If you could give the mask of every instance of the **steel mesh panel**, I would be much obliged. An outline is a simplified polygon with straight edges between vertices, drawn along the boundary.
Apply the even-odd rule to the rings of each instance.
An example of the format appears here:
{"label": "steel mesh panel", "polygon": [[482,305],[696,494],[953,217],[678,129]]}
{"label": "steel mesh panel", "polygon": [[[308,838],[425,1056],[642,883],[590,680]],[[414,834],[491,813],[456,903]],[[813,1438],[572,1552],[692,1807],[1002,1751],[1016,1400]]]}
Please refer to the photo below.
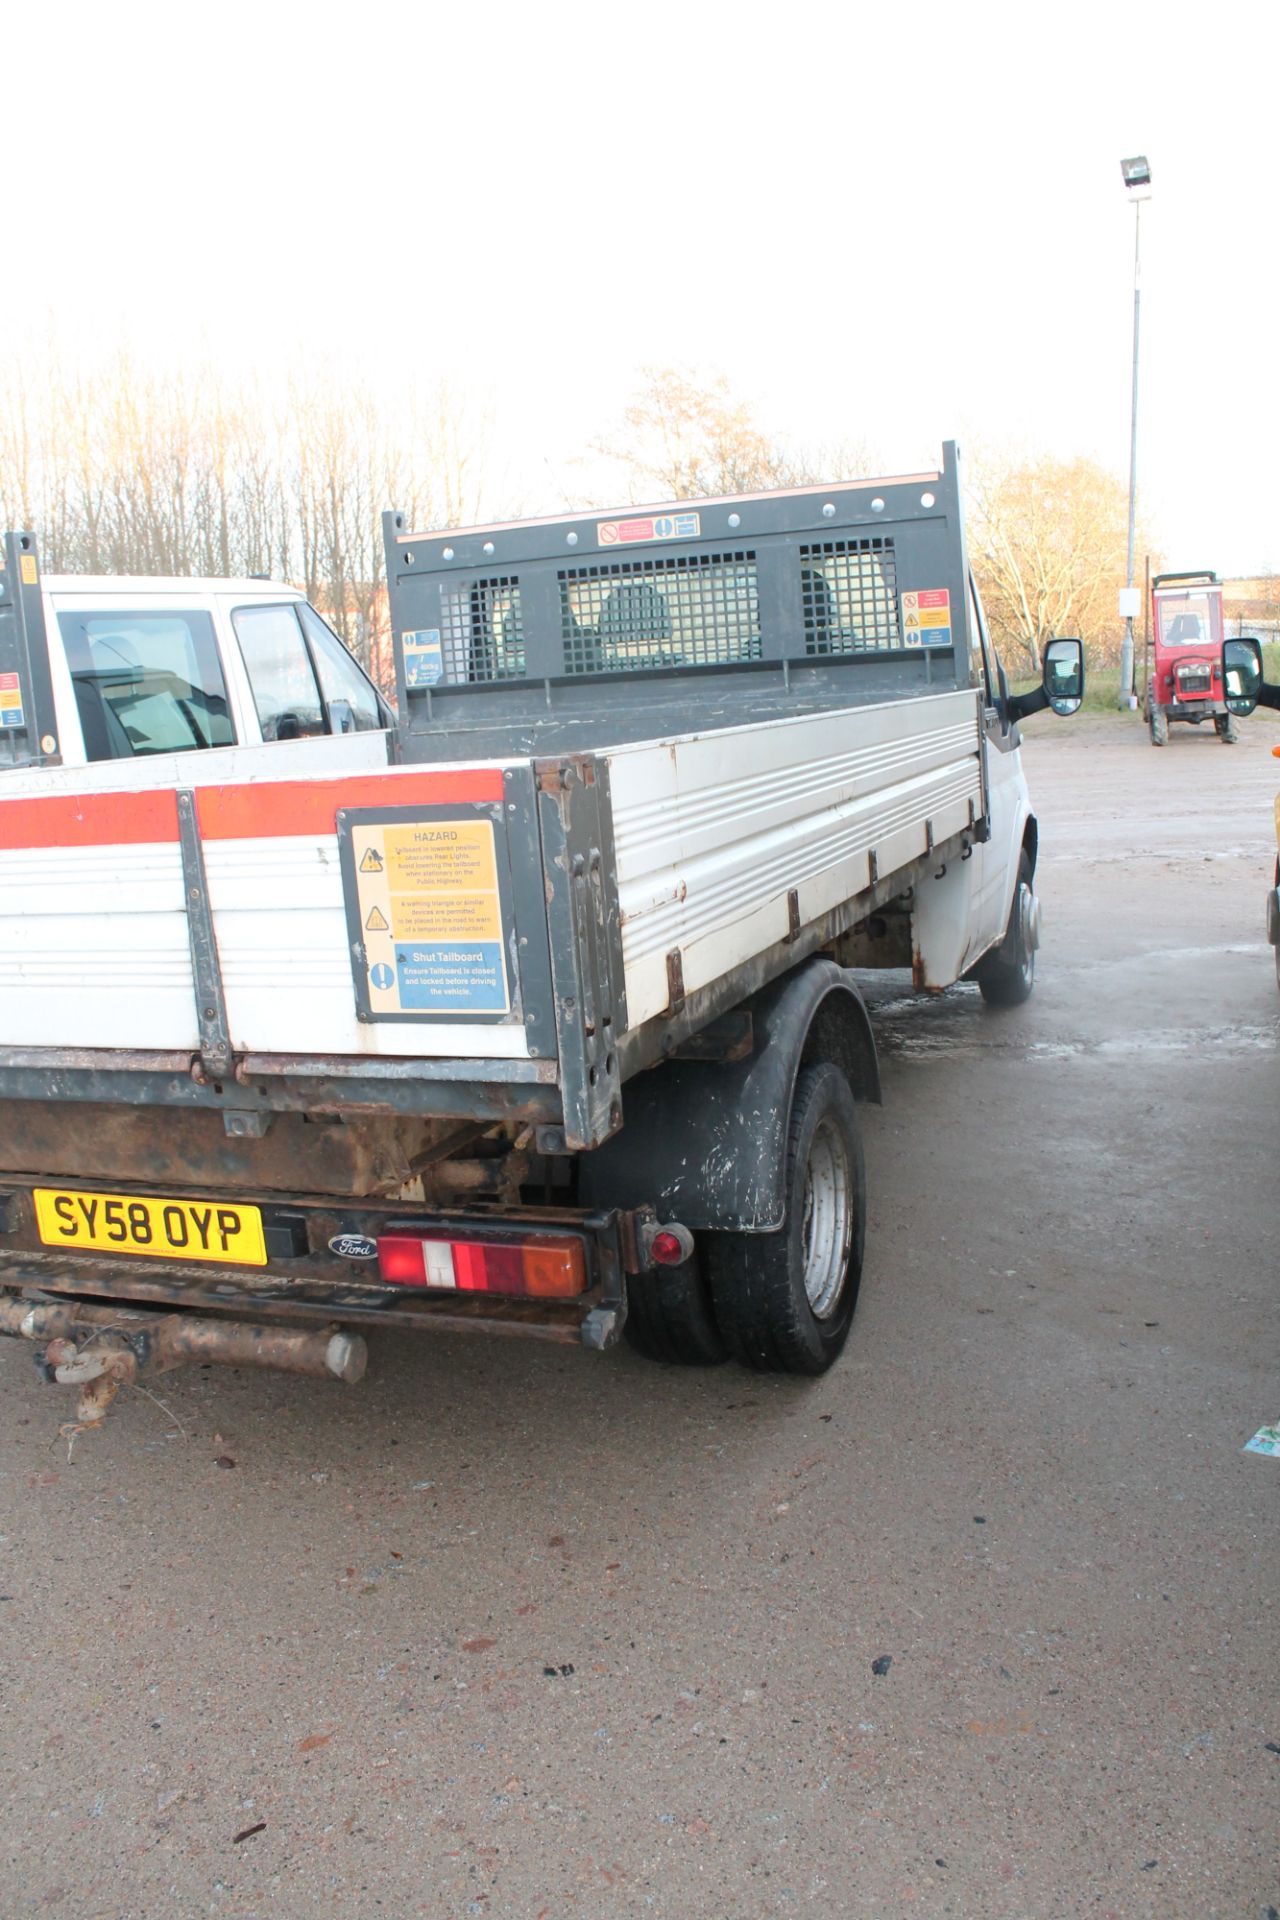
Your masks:
{"label": "steel mesh panel", "polygon": [[475,580],[445,591],[442,596],[441,633],[443,671],[441,677],[444,682],[497,682],[525,677],[525,648],[519,580],[515,575]]}
{"label": "steel mesh panel", "polygon": [[893,540],[891,538],[835,539],[800,547],[800,556],[805,652],[809,655],[849,654],[902,648]]}
{"label": "steel mesh panel", "polygon": [[761,646],[755,553],[742,552],[601,563],[564,570],[559,574],[565,673],[575,674],[730,664],[760,658]]}

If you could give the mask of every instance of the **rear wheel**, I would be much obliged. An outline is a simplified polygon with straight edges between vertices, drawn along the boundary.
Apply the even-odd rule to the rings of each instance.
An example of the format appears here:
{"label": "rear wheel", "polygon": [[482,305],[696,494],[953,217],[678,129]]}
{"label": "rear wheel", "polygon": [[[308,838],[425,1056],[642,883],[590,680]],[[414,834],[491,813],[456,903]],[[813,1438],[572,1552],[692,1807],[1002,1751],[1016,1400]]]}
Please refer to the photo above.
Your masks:
{"label": "rear wheel", "polygon": [[1215,715],[1214,724],[1217,735],[1225,744],[1236,744],[1238,740],[1238,731],[1233,714],[1228,713],[1220,715]]}
{"label": "rear wheel", "polygon": [[1005,1007],[1021,1004],[1028,1000],[1034,988],[1035,970],[1034,924],[1036,908],[1033,873],[1026,850],[1020,854],[1018,876],[1005,935],[999,946],[980,960],[973,973],[985,1001],[990,1005]]}
{"label": "rear wheel", "polygon": [[1151,745],[1161,748],[1167,744],[1169,736],[1169,724],[1167,716],[1162,708],[1153,703],[1150,708],[1148,717]]}
{"label": "rear wheel", "polygon": [[846,1078],[834,1065],[826,1063],[802,1069],[796,1083],[787,1142],[784,1179],[785,1223],[780,1231],[766,1234],[714,1233],[704,1239],[717,1323],[734,1358],[756,1370],[817,1376],[833,1363],[847,1340],[860,1281],[865,1233],[865,1175],[856,1107]]}

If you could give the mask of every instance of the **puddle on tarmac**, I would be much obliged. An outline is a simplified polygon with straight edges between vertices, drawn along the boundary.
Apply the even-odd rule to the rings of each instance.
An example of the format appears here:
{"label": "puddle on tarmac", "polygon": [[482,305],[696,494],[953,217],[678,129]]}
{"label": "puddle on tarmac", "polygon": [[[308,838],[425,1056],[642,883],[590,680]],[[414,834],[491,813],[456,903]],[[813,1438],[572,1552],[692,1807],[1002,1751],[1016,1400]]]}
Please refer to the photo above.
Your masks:
{"label": "puddle on tarmac", "polygon": [[1227,845],[1205,852],[1203,845],[1203,823],[1196,823],[1194,829],[1196,836],[1183,842],[1175,840],[1143,848],[1124,847],[1114,851],[1092,848],[1056,851],[1041,856],[1040,865],[1066,866],[1070,865],[1146,867],[1165,867],[1178,864],[1202,865],[1235,860],[1266,861],[1271,857],[1272,843],[1264,834],[1250,842]]}
{"label": "puddle on tarmac", "polygon": [[1212,945],[1169,948],[1163,947],[1127,953],[1113,957],[1088,959],[1073,963],[1072,972],[1094,971],[1137,966],[1147,969],[1157,963],[1195,961],[1232,956],[1256,957],[1269,954],[1273,951],[1265,940]]}
{"label": "puddle on tarmac", "polygon": [[1149,1031],[1094,1041],[1058,1043],[1036,1041],[1023,1050],[1028,1060],[1069,1058],[1078,1056],[1119,1057],[1166,1055],[1202,1055],[1207,1047],[1217,1054],[1275,1053],[1280,1045],[1280,1030],[1277,1026],[1237,1025],[1212,1030],[1188,1028]]}
{"label": "puddle on tarmac", "polygon": [[[1010,1025],[1008,1016],[992,1017],[985,1009],[976,986],[961,984],[940,996],[898,994],[877,1003],[872,994],[867,995],[878,1045],[883,1056],[909,1059],[1000,1053],[1011,1053],[1030,1062],[1061,1061],[1084,1058],[1203,1056],[1207,1049],[1216,1055],[1243,1055],[1280,1052],[1280,1018],[1267,1022],[1242,1022],[1212,1027],[1186,1026],[1146,1029],[1096,1037],[1034,1038]],[[1026,1017],[1036,1017],[1034,1001]]]}

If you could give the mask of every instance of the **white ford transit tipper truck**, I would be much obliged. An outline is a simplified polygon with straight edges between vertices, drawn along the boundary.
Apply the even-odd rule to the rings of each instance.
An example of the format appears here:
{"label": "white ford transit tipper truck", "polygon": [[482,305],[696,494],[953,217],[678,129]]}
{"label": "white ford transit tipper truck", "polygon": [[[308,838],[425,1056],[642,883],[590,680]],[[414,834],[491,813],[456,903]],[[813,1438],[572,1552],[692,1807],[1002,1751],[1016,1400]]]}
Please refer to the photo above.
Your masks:
{"label": "white ford transit tipper truck", "polygon": [[[1024,1000],[1034,983],[1038,832],[1020,764],[1018,722],[1037,709],[1075,710],[1084,684],[1079,641],[1052,642],[1041,688],[1010,696],[965,561],[956,451],[948,445],[939,472],[439,533],[384,521],[400,712],[376,767],[294,767],[276,747],[241,744],[62,766],[16,766],[0,784],[0,1329],[33,1340],[48,1375],[79,1387],[81,1419],[97,1419],[119,1385],[192,1357],[358,1377],[368,1326],[486,1330],[608,1347],[623,1333],[653,1358],[818,1373],[842,1350],[859,1288],[866,1206],[857,1104],[880,1097],[875,1041],[857,970],[907,966],[921,991],[973,977],[996,1005]],[[207,734],[213,707],[193,702],[188,722]],[[228,711],[245,716],[246,687],[227,686]]]}

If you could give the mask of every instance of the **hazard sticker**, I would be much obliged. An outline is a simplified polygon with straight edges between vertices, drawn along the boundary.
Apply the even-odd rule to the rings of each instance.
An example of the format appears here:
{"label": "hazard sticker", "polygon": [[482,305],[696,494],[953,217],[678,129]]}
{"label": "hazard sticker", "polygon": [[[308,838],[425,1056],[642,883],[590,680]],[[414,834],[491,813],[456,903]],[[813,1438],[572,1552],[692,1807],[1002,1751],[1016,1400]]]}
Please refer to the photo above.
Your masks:
{"label": "hazard sticker", "polygon": [[952,643],[950,597],[947,588],[905,592],[901,594],[903,643],[906,648],[934,647],[949,647]]}
{"label": "hazard sticker", "polygon": [[0,673],[0,728],[25,730],[25,722],[19,678],[16,673]]}
{"label": "hazard sticker", "polygon": [[420,810],[353,810],[338,817],[349,912],[360,930],[355,957],[358,1005],[363,1019],[519,1018],[511,979],[506,835],[493,816],[427,808]]}

